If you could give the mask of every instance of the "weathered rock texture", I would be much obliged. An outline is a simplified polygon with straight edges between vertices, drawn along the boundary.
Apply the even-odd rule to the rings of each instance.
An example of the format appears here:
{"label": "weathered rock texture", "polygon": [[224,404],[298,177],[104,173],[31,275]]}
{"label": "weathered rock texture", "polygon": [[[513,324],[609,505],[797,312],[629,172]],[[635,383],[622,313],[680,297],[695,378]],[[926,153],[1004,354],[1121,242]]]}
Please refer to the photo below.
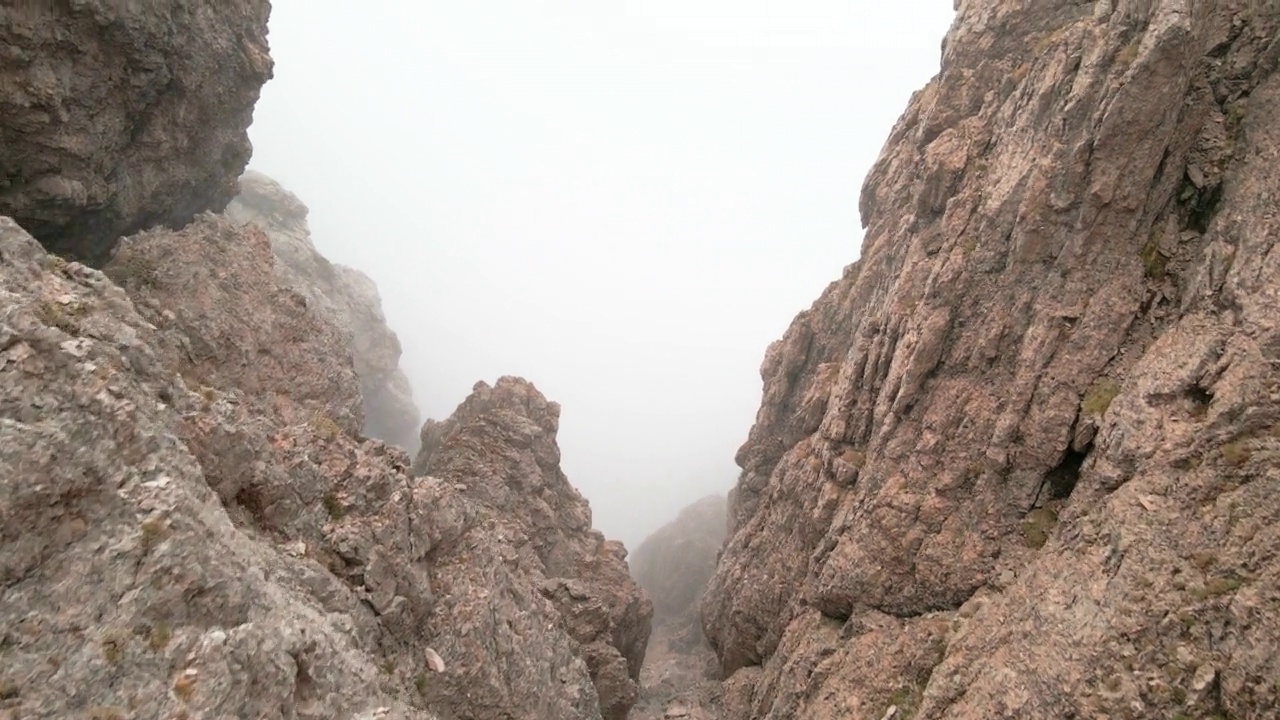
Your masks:
{"label": "weathered rock texture", "polygon": [[360,387],[349,351],[349,336],[277,274],[270,241],[256,226],[241,226],[222,215],[204,214],[184,230],[153,229],[122,240],[104,271],[126,289],[142,314],[167,333],[177,351],[179,370],[191,384],[242,390],[263,414],[277,415],[286,423],[306,422],[317,414],[332,419],[346,432],[359,433],[364,424]]}
{"label": "weathered rock texture", "polygon": [[307,298],[309,307],[316,307],[347,336],[355,370],[359,378],[365,414],[365,434],[398,446],[412,454],[417,452],[420,418],[407,377],[400,368],[401,346],[397,335],[387,326],[376,284],[360,271],[340,264],[331,263],[318,252],[312,242],[307,221],[308,208],[293,194],[265,175],[250,170],[240,180],[241,192],[227,208],[226,214],[238,223],[253,222],[266,233],[278,262],[277,270],[287,285]]}
{"label": "weathered rock texture", "polygon": [[634,552],[631,562],[632,574],[648,594],[654,606],[655,625],[663,626],[671,640],[690,650],[703,642],[698,607],[705,588],[715,569],[719,551],[724,541],[726,522],[726,505],[724,496],[713,495],[705,497],[682,510],[676,518],[646,538]]}
{"label": "weathered rock texture", "polygon": [[[488,647],[508,645],[512,623],[526,617],[528,607],[550,606],[562,618],[556,631],[568,633],[573,651],[585,659],[604,719],[621,720],[637,700],[639,676],[650,632],[653,604],[629,576],[624,546],[591,529],[590,508],[561,472],[556,441],[560,408],[522,379],[504,376],[493,387],[481,382],[446,422],[427,421],[422,430],[422,446],[414,470],[460,489],[494,514],[491,524],[469,541],[477,546],[497,545],[487,559],[463,557],[454,561],[479,573],[465,579],[463,588],[492,590],[498,611],[477,629],[453,631],[441,646],[459,657],[484,657]],[[538,672],[537,659],[511,649],[474,668],[491,694],[516,691],[545,692],[546,675]],[[440,589],[440,602],[459,616],[475,616],[467,591],[453,586],[453,581]],[[477,689],[477,679],[458,675],[456,685],[446,684],[441,693],[456,697],[468,693],[476,696],[475,713],[492,701]],[[506,570],[536,580],[534,595],[500,592],[512,581],[490,575],[505,564]],[[581,675],[572,666],[551,676],[562,685]],[[527,717],[572,717],[549,712]]]}
{"label": "weathered rock texture", "polygon": [[261,86],[273,75],[266,36],[269,0],[185,0],[158,2],[9,0],[0,7],[0,198],[0,213],[13,216],[52,251],[97,265],[104,262],[118,237],[157,225],[184,226],[197,212],[222,209],[236,192],[235,182],[252,152],[246,133]]}
{"label": "weathered rock texture", "polygon": [[[48,255],[12,221],[0,218],[0,657],[0,718],[437,718],[622,718],[634,696],[634,675],[642,659],[652,606],[627,575],[624,550],[589,529],[590,511],[558,472],[554,407],[524,381],[504,380],[489,394],[484,411],[457,425],[455,439],[430,459],[442,477],[413,477],[407,453],[376,440],[360,440],[360,385],[335,324],[279,279],[268,239],[258,228],[205,214],[182,231],[154,230],[126,239],[104,273]],[[547,502],[561,513],[541,514]]]}
{"label": "weathered rock texture", "polygon": [[[239,390],[192,393],[173,369],[178,360],[164,337],[101,272],[50,256],[9,218],[0,218],[0,633],[0,716],[16,720],[66,718],[435,718],[397,698],[423,704],[406,671],[386,672],[383,646],[400,647],[406,642],[359,600],[358,585],[339,580],[313,558],[328,546],[280,547],[252,526],[236,527],[224,509],[228,480],[215,474],[241,458],[262,477],[281,476],[299,492],[310,492],[305,473],[315,472],[314,447],[289,442],[307,427],[280,428],[276,438],[243,421],[245,404]],[[356,467],[333,468],[324,479],[355,469],[345,482],[407,480],[375,456],[394,452],[372,442],[356,449]],[[242,439],[277,450],[252,457]],[[304,465],[295,470],[279,458]]]}
{"label": "weathered rock texture", "polygon": [[769,350],[763,365],[764,399],[756,424],[737,459],[745,471],[731,498],[731,536],[703,603],[704,626],[726,672],[725,713],[728,718],[857,718],[1272,717],[1280,696],[1280,314],[1280,61],[1279,14],[1268,2],[963,0],[944,48],[941,74],[913,97],[866,182],[860,206],[867,231],[861,256]]}

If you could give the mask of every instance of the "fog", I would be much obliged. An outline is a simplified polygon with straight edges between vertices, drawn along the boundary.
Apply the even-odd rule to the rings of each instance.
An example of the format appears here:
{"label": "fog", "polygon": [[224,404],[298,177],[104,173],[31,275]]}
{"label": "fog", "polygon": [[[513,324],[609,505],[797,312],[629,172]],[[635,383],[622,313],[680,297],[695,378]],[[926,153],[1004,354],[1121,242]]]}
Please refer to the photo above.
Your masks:
{"label": "fog", "polygon": [[754,420],[761,393],[759,367],[766,348],[857,255],[862,235],[856,206],[861,183],[910,95],[938,71],[941,39],[953,16],[952,0],[773,0],[492,0],[488,2],[274,0],[269,37],[277,68],[255,111],[252,167],[275,178],[307,202],[315,245],[330,259],[362,269],[378,283],[389,323],[402,339],[404,367],[425,417],[444,418],[479,381],[520,374],[563,407],[559,437],[565,473],[592,503],[595,526],[632,547],[694,499],[731,488],[739,472],[733,459]]}

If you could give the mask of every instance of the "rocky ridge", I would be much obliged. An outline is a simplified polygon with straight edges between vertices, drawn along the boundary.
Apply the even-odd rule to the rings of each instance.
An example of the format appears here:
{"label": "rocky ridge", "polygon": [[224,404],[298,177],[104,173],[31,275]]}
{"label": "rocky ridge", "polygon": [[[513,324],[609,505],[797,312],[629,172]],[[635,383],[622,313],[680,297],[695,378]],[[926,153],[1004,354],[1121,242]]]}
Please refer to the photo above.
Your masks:
{"label": "rocky ridge", "polygon": [[264,174],[250,170],[240,178],[240,192],[227,208],[225,215],[239,223],[254,223],[266,234],[277,261],[277,270],[287,286],[304,296],[309,306],[316,306],[346,337],[360,386],[364,412],[364,433],[404,449],[412,455],[417,452],[420,417],[408,378],[400,368],[401,346],[397,335],[388,326],[376,284],[359,270],[328,261],[314,246],[307,220],[308,208],[298,197]]}
{"label": "rocky ridge", "polygon": [[[449,422],[453,439],[427,463],[438,476],[415,477],[404,452],[362,436],[359,382],[330,317],[281,280],[268,238],[256,227],[207,213],[182,231],[152,230],[124,240],[104,273],[47,254],[11,220],[0,220],[0,287],[6,295],[0,322],[0,500],[0,627],[4,627],[0,711],[12,717],[155,717],[622,718],[633,701],[652,609],[626,573],[625,550],[590,529],[590,509],[559,472],[554,406],[525,381],[506,377],[493,388],[482,385]],[[523,512],[517,496],[525,491],[559,513]]]}
{"label": "rocky ridge", "polygon": [[1280,16],[1265,3],[1166,0],[1026,3],[1009,0],[963,0],[944,46],[941,73],[912,99],[866,181],[860,206],[866,234],[861,255],[765,354],[763,406],[738,460],[744,472],[730,499],[730,538],[703,602],[703,625],[725,673],[725,718],[855,718],[1270,717],[1276,707],[1280,621],[1280,325],[1277,192],[1280,149]]}
{"label": "rocky ridge", "polygon": [[0,7],[0,204],[0,214],[11,216],[54,252],[98,266],[106,260],[117,238],[157,225],[181,227],[203,210],[220,211],[236,193],[235,181],[252,153],[247,133],[260,89],[274,72],[266,38],[269,0],[183,0],[173,3],[85,0],[72,3],[11,0]]}
{"label": "rocky ridge", "polygon": [[3,164],[0,188],[0,215],[0,718],[417,718],[621,720],[635,701],[653,607],[627,574],[625,549],[590,528],[590,508],[559,470],[557,407],[518,377],[480,386],[452,418],[428,427],[449,429],[442,445],[417,458],[429,475],[415,475],[409,454],[363,433],[414,447],[416,416],[373,282],[354,270],[329,264],[309,243],[304,206],[276,184],[251,172],[229,214],[214,214],[230,201],[250,151],[245,132],[259,88],[272,72],[265,41],[268,2],[104,3],[19,3],[0,8]]}

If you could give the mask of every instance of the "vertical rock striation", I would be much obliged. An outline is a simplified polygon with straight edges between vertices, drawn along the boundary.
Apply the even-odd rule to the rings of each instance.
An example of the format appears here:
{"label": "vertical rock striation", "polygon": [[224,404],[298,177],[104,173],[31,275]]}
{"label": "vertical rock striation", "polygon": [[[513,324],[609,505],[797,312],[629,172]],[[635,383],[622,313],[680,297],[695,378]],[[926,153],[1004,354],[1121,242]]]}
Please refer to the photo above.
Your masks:
{"label": "vertical rock striation", "polygon": [[762,410],[737,459],[745,472],[731,499],[731,536],[703,603],[703,624],[727,675],[725,711],[732,718],[855,718],[1267,717],[1276,705],[1280,626],[1280,343],[1279,264],[1280,113],[1280,14],[1267,3],[1166,0],[1025,3],[1011,0],[963,0],[944,46],[941,73],[913,97],[864,185],[860,206],[866,233],[861,256],[765,355]]}

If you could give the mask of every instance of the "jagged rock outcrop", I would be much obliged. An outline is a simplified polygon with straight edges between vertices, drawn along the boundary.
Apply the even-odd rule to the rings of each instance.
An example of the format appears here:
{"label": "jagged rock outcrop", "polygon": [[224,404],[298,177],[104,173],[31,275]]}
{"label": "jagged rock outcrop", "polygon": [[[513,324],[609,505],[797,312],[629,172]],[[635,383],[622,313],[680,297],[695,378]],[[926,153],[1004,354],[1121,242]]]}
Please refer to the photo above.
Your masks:
{"label": "jagged rock outcrop", "polygon": [[265,175],[249,170],[240,180],[240,193],[227,208],[226,215],[238,222],[253,222],[267,234],[279,263],[278,270],[288,286],[302,294],[348,336],[356,373],[359,377],[365,414],[365,434],[403,448],[412,455],[417,452],[420,417],[407,376],[400,368],[401,346],[397,335],[388,327],[376,284],[360,271],[340,264],[331,263],[318,252],[311,240],[307,220],[308,208],[293,194]]}
{"label": "jagged rock outcrop", "polygon": [[384,672],[378,625],[354,592],[313,560],[280,549],[251,529],[233,525],[197,458],[180,438],[182,425],[206,426],[234,404],[235,393],[193,394],[172,367],[176,359],[155,327],[137,314],[125,294],[98,271],[50,256],[9,218],[0,218],[0,629],[0,716],[13,718],[334,717],[428,719],[436,717],[396,698],[414,694],[413,685]]}
{"label": "jagged rock outcrop", "polygon": [[940,75],[913,97],[862,189],[863,253],[765,355],[763,407],[738,459],[744,473],[731,498],[731,536],[703,602],[704,626],[726,674],[725,718],[855,718],[1270,717],[1280,700],[1274,680],[1280,668],[1280,305],[1280,215],[1275,211],[1280,183],[1280,16],[1264,4],[1241,2],[964,0],[945,44]]}
{"label": "jagged rock outcrop", "polygon": [[181,227],[203,210],[221,210],[236,192],[235,182],[252,152],[247,133],[261,86],[273,75],[266,36],[270,3],[266,0],[191,0],[175,3],[88,0],[71,3],[16,0],[0,8],[0,214],[12,216],[52,251],[96,265],[104,262],[118,237],[157,225]]}
{"label": "jagged rock outcrop", "polygon": [[685,644],[687,650],[700,643],[702,638],[698,606],[708,581],[714,572],[719,551],[724,541],[726,522],[726,504],[724,496],[712,495],[703,498],[683,509],[676,518],[647,537],[634,552],[630,563],[632,574],[648,594],[654,606],[654,623],[667,629],[671,639]]}
{"label": "jagged rock outcrop", "polygon": [[364,424],[360,387],[348,349],[349,337],[303,294],[278,278],[270,242],[257,226],[242,227],[224,216],[205,213],[183,231],[153,229],[122,240],[104,271],[127,291],[139,310],[171,340],[181,373],[193,387],[236,388],[257,405],[259,414],[277,416],[287,424],[305,423],[317,415],[328,419],[348,433],[360,433]]}
{"label": "jagged rock outcrop", "polygon": [[[559,466],[560,455],[556,439],[560,408],[523,379],[503,376],[493,387],[481,382],[447,421],[427,421],[422,430],[422,446],[413,470],[459,488],[467,496],[494,512],[495,522],[483,538],[498,537],[506,566],[537,580],[539,597],[515,597],[494,600],[503,604],[491,621],[495,627],[482,626],[478,632],[455,632],[436,644],[461,657],[483,657],[495,631],[501,639],[511,617],[522,617],[525,603],[548,602],[562,616],[562,627],[585,662],[605,720],[622,720],[638,697],[638,681],[650,632],[653,604],[629,576],[625,548],[592,529],[589,505],[567,480]],[[493,677],[497,683],[526,685],[535,693],[547,679],[528,658],[494,660],[514,667],[506,678]],[[446,684],[441,692],[449,696],[476,694],[475,713],[489,701],[476,691],[475,680],[459,676],[457,685]],[[440,602],[463,615],[473,615],[466,594],[448,587],[440,592]],[[492,578],[476,577],[474,586],[495,588]],[[499,558],[479,562],[463,559],[463,563],[485,569]],[[496,670],[477,665],[475,672],[496,675]],[[533,714],[528,717],[571,717],[557,714]],[[571,681],[564,675],[555,676],[562,685]]]}
{"label": "jagged rock outcrop", "polygon": [[[456,442],[431,460],[445,478],[412,476],[408,455],[379,441],[360,439],[359,383],[331,322],[279,279],[267,237],[256,228],[206,214],[182,231],[153,230],[125,240],[104,273],[48,255],[10,220],[0,220],[0,593],[1,712],[24,718],[100,717],[433,718],[621,718],[633,688],[630,663],[641,663],[652,606],[626,575],[625,550],[589,529],[590,511],[558,472],[553,405],[524,382],[500,381],[485,412],[459,427]],[[560,495],[563,517],[529,514],[550,497],[539,489]],[[498,502],[501,481],[512,484],[506,503]],[[522,506],[515,495],[527,488],[530,502]],[[133,300],[109,280],[118,277]]]}

